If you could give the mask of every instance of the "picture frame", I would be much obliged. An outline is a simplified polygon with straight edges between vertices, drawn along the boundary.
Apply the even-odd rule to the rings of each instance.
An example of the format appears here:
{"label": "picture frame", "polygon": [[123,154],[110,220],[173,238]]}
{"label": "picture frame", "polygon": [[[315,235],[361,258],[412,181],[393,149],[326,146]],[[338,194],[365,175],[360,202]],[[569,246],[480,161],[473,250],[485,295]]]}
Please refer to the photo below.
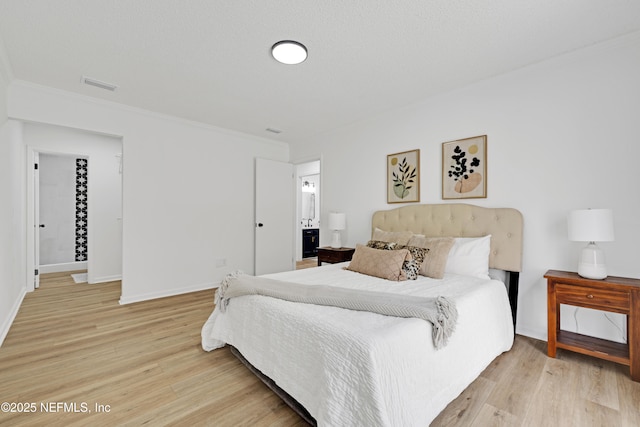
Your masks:
{"label": "picture frame", "polygon": [[413,150],[387,155],[387,203],[399,203],[420,202],[420,149]]}
{"label": "picture frame", "polygon": [[442,143],[442,200],[454,199],[487,198],[487,135],[478,136]]}

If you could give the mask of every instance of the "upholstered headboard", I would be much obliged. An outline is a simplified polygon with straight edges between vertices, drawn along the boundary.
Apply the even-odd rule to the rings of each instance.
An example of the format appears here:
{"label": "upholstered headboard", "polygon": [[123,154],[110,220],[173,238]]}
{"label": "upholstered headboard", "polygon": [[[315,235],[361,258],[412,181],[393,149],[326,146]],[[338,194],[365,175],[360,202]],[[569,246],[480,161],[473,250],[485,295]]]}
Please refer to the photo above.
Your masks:
{"label": "upholstered headboard", "polygon": [[520,272],[522,268],[523,217],[518,210],[510,208],[487,208],[473,205],[457,203],[459,204],[426,204],[410,205],[388,210],[374,212],[372,219],[372,229],[379,228],[386,231],[410,231],[430,237],[450,236],[455,237],[479,237],[491,234],[491,248],[489,264],[491,268],[515,272]]}

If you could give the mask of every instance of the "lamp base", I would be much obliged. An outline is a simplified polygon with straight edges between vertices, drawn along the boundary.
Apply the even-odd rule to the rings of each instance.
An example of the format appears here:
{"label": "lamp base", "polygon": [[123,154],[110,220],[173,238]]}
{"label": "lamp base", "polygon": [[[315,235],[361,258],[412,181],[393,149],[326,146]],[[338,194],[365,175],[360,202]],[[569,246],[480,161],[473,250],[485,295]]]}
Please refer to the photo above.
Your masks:
{"label": "lamp base", "polygon": [[598,280],[607,278],[607,274],[604,253],[600,248],[596,246],[594,242],[590,242],[586,247],[582,249],[581,256],[578,266],[578,273],[581,277]]}
{"label": "lamp base", "polygon": [[340,231],[336,230],[334,230],[332,235],[332,239],[331,248],[341,248],[342,246],[341,239],[341,235]]}

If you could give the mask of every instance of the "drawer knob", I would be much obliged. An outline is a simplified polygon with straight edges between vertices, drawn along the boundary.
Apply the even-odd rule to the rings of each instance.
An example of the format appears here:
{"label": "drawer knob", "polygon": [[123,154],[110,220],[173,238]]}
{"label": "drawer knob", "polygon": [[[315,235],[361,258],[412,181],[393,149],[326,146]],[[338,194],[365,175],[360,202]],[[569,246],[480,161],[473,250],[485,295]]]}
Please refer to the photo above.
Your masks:
{"label": "drawer knob", "polygon": [[592,299],[595,297],[591,294],[589,294],[588,293],[587,298]]}

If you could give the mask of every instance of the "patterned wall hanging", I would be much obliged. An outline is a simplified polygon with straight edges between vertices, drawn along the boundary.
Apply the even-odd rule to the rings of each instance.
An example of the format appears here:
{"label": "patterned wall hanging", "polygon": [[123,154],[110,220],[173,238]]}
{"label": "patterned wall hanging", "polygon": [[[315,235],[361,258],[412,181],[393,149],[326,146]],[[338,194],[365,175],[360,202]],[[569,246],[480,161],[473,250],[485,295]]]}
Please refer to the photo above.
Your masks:
{"label": "patterned wall hanging", "polygon": [[473,137],[442,143],[442,199],[487,198],[487,135]]}
{"label": "patterned wall hanging", "polygon": [[88,257],[87,246],[87,198],[88,190],[88,160],[80,158],[76,160],[76,208],[75,231],[75,261],[87,261]]}
{"label": "patterned wall hanging", "polygon": [[420,149],[398,153],[387,155],[387,203],[395,203],[416,202],[420,202]]}

